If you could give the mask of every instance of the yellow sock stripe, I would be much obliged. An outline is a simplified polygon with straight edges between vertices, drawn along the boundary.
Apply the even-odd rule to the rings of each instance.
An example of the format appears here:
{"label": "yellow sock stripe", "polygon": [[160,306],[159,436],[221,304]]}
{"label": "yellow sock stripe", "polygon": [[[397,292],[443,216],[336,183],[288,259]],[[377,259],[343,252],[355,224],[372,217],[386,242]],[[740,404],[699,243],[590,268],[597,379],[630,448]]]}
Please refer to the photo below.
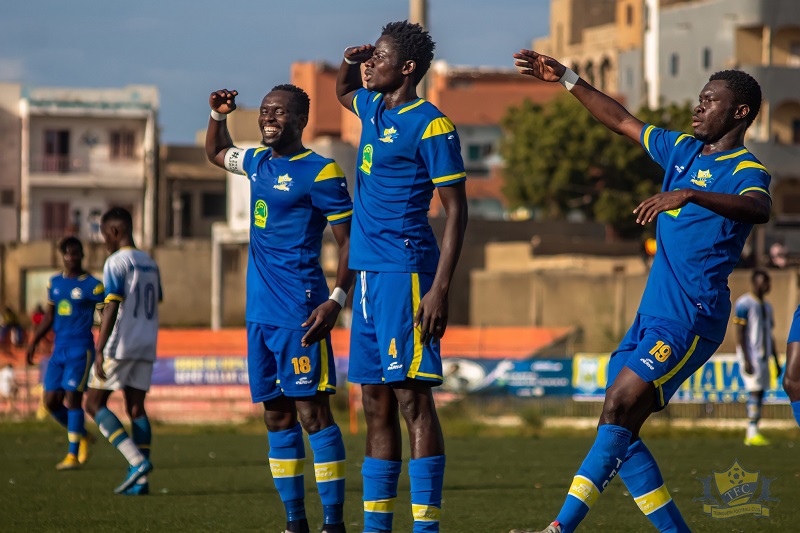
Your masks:
{"label": "yellow sock stripe", "polygon": [[295,477],[303,475],[304,465],[304,459],[278,459],[270,458],[269,461],[271,471],[273,478],[286,478]]}
{"label": "yellow sock stripe", "polygon": [[440,519],[441,509],[437,507],[429,505],[412,504],[412,512],[414,521],[431,522],[438,522]]}
{"label": "yellow sock stripe", "polygon": [[[413,335],[414,349],[412,361],[407,375],[412,378],[418,373],[421,365],[423,354],[423,346],[421,342],[421,325],[414,329]],[[420,296],[419,273],[411,273],[412,297],[412,311],[411,318],[413,322],[418,310],[421,298]]]}
{"label": "yellow sock stripe", "polygon": [[72,432],[68,432],[68,441],[71,443],[76,443],[80,442],[81,434],[79,433]]}
{"label": "yellow sock stripe", "polygon": [[600,492],[593,482],[584,476],[576,475],[574,478],[569,490],[569,494],[575,497],[591,508],[594,503],[600,496]]}
{"label": "yellow sock stripe", "polygon": [[107,440],[112,443],[119,436],[123,433],[125,432],[124,428],[120,428],[110,435],[109,436]]}
{"label": "yellow sock stripe", "polygon": [[634,500],[642,512],[646,515],[648,515],[664,506],[672,500],[667,488],[663,483],[660,487],[644,495],[634,498]]}
{"label": "yellow sock stripe", "polygon": [[323,463],[314,463],[315,471],[315,476],[317,483],[341,480],[345,479],[345,460],[340,461]]}
{"label": "yellow sock stripe", "polygon": [[395,498],[387,499],[372,501],[364,501],[364,512],[381,513],[394,513]]}

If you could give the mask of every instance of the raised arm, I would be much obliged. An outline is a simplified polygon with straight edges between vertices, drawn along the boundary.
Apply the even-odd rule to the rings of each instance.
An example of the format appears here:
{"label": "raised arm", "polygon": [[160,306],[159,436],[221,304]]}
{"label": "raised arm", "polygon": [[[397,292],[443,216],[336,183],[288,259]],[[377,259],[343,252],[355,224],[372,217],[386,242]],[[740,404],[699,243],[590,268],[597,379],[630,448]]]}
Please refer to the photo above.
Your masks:
{"label": "raised arm", "polygon": [[227,128],[227,122],[224,116],[236,109],[235,98],[238,94],[236,90],[230,91],[223,89],[210,93],[209,102],[213,114],[209,117],[205,145],[206,154],[210,162],[221,168],[225,168],[224,159],[227,150],[234,146]]}
{"label": "raised arm", "polygon": [[341,105],[348,109],[351,109],[351,104],[354,96],[354,92],[363,86],[361,74],[361,64],[371,58],[374,50],[374,46],[369,44],[353,47],[349,47],[345,50],[343,59],[341,63],[336,82],[336,95]]}
{"label": "raised arm", "polygon": [[520,68],[520,74],[531,76],[546,82],[560,82],[584,105],[595,118],[615,133],[626,136],[638,144],[644,123],[632,115],[620,104],[614,99],[598,90],[553,58],[543,55],[531,50],[523,50],[518,53],[514,54],[515,65]]}
{"label": "raised arm", "polygon": [[769,221],[771,204],[768,196],[758,192],[748,192],[742,195],[702,191],[691,189],[683,189],[673,191],[661,192],[640,203],[633,213],[637,215],[637,223],[643,225],[654,220],[659,213],[680,208],[690,203],[694,203],[724,217],[739,222],[754,224],[761,224]]}

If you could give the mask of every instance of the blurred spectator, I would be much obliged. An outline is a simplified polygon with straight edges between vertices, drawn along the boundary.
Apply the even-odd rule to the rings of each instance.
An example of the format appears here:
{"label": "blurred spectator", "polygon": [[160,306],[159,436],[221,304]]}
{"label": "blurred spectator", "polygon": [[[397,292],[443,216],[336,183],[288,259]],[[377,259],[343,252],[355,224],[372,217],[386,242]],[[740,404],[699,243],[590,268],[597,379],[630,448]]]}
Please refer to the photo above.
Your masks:
{"label": "blurred spectator", "polygon": [[44,318],[45,312],[41,305],[37,303],[31,315],[31,319],[33,328],[35,330]]}
{"label": "blurred spectator", "polygon": [[0,398],[4,403],[8,401],[8,408],[5,412],[11,414],[14,410],[14,403],[16,398],[18,387],[16,382],[14,370],[11,364],[9,364],[0,370]]}
{"label": "blurred spectator", "polygon": [[776,242],[770,246],[769,251],[770,263],[772,267],[777,268],[785,268],[787,265],[787,252],[786,248],[782,243]]}
{"label": "blurred spectator", "polygon": [[23,331],[16,313],[8,306],[6,306],[0,318],[0,344],[8,344],[16,346],[22,346],[23,342]]}
{"label": "blurred spectator", "polygon": [[[31,339],[45,317],[45,311],[40,304],[37,303],[31,315]],[[39,352],[44,353],[51,353],[54,335],[51,329],[37,346]]]}

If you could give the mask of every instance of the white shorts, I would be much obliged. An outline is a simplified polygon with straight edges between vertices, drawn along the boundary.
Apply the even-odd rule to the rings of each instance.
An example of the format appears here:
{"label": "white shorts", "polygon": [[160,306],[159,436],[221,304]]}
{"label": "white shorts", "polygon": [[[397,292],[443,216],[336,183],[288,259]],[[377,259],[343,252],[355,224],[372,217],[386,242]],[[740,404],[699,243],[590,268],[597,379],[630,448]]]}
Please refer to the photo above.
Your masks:
{"label": "white shorts", "polygon": [[753,374],[747,374],[744,369],[743,357],[740,357],[740,371],[745,390],[749,392],[767,391],[770,387],[770,367],[768,359],[755,358],[753,362]]}
{"label": "white shorts", "polygon": [[151,383],[153,368],[153,361],[140,360],[125,360],[105,359],[103,363],[103,367],[107,378],[104,382],[95,375],[94,365],[92,365],[88,382],[88,386],[95,389],[115,391],[128,387],[140,390],[149,391]]}

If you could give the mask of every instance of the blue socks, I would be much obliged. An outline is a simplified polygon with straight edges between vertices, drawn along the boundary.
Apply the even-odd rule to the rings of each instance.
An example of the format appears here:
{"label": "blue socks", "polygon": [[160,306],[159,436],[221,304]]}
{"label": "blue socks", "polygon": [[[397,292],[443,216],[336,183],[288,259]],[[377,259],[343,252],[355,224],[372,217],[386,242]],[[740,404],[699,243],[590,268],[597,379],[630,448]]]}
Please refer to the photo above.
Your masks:
{"label": "blue socks", "polygon": [[55,421],[65,428],[68,428],[68,409],[63,405],[56,411],[50,411],[51,415]]}
{"label": "blue socks", "polygon": [[585,517],[591,507],[611,480],[616,476],[620,469],[626,456],[632,434],[629,430],[615,425],[608,424],[599,427],[596,440],[574,478],[565,502],[556,520],[562,528],[563,533],[571,533]]}
{"label": "blue socks", "polygon": [[409,463],[409,473],[411,488],[411,495],[412,511],[414,519],[413,533],[438,533],[441,508],[443,483],[445,466],[445,455],[415,459],[411,459]]}
{"label": "blue socks", "polygon": [[139,418],[132,420],[132,437],[134,443],[142,454],[146,459],[150,459],[150,451],[152,435],[151,428],[147,415]]}
{"label": "blue socks", "polygon": [[315,475],[321,502],[323,507],[324,524],[330,525],[343,523],[343,509],[345,493],[345,451],[340,428],[334,424],[314,434],[309,434],[309,442],[314,455],[314,461]]}
{"label": "blue socks", "polygon": [[291,522],[306,519],[304,503],[304,470],[305,450],[301,425],[297,424],[292,428],[284,431],[274,432],[268,432],[269,449],[269,462],[275,486],[285,507],[287,522]]}
{"label": "blue socks", "polygon": [[665,485],[661,474],[655,460],[649,450],[639,438],[629,446],[623,465],[619,470],[619,474],[640,509],[660,532],[682,533],[691,532],[671,497]]}
{"label": "blue socks", "polygon": [[85,430],[84,425],[85,417],[83,409],[69,409],[67,412],[67,426],[69,446],[68,453],[77,456],[78,454],[81,436],[85,435]]}
{"label": "blue socks", "polygon": [[800,425],[800,400],[794,402],[792,402],[791,405],[794,417],[799,427]]}
{"label": "blue socks", "polygon": [[392,532],[392,526],[395,500],[397,495],[397,487],[402,464],[402,461],[389,461],[365,456],[362,468],[364,512],[364,532]]}
{"label": "blue socks", "polygon": [[126,459],[131,466],[138,466],[146,459],[131,440],[116,415],[105,406],[96,413],[95,420],[102,434]]}

